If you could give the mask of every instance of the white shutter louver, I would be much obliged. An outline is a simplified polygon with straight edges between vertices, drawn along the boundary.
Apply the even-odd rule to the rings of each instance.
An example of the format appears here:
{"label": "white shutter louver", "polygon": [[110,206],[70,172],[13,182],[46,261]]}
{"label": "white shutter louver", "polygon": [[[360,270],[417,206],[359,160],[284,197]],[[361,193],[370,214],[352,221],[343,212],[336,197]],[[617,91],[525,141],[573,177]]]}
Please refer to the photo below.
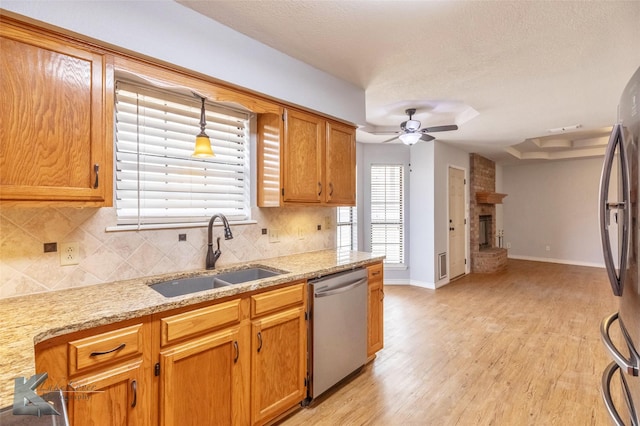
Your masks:
{"label": "white shutter louver", "polygon": [[371,165],[371,250],[374,255],[386,255],[385,263],[393,263],[400,264],[404,263],[404,252],[403,235],[404,231],[403,214],[403,194],[404,186],[402,165]]}
{"label": "white shutter louver", "polygon": [[119,225],[148,225],[205,222],[215,213],[222,213],[230,220],[245,220],[249,218],[249,114],[210,103],[206,104],[206,131],[211,140],[215,157],[203,159],[190,157],[194,149],[195,137],[199,132],[200,100],[158,89],[146,87],[119,80],[116,85],[116,183],[116,206]]}

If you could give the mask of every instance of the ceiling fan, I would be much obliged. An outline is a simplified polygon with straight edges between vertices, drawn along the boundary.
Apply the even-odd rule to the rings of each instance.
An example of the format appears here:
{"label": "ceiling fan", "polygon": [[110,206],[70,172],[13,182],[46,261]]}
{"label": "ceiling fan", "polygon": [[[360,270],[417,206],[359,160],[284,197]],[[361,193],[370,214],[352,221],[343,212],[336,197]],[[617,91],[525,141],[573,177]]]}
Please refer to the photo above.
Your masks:
{"label": "ceiling fan", "polygon": [[[394,137],[384,141],[382,143],[390,142],[396,139],[400,139],[405,144],[411,146],[420,140],[425,141],[430,141],[436,138],[426,133],[457,130],[459,126],[455,125],[448,125],[420,128],[421,122],[412,118],[416,112],[415,108],[405,109],[405,113],[409,116],[409,120],[402,122],[400,126],[401,131],[395,131],[396,135]],[[378,134],[383,134],[382,132]]]}

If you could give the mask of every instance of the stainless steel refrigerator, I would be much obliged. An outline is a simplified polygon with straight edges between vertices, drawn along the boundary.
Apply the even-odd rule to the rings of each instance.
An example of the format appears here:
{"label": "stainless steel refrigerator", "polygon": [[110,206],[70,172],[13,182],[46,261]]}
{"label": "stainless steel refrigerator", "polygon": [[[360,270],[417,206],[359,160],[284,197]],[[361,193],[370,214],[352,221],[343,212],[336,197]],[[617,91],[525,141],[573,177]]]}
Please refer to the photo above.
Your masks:
{"label": "stainless steel refrigerator", "polygon": [[619,298],[619,310],[603,320],[600,331],[604,345],[612,360],[602,375],[602,393],[605,404],[614,424],[640,426],[640,286],[639,282],[640,224],[639,188],[640,184],[640,67],[630,79],[621,96],[618,113],[618,122],[613,128],[606,151],[600,187],[600,226],[606,267],[613,294]]}

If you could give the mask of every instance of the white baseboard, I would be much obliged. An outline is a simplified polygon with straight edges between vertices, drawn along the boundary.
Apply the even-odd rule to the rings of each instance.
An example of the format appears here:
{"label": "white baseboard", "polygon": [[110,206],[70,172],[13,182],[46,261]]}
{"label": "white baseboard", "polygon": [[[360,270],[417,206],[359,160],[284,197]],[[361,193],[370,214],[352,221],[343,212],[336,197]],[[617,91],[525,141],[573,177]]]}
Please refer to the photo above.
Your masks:
{"label": "white baseboard", "polygon": [[399,279],[391,280],[384,278],[384,285],[409,285],[424,288],[435,290],[437,288],[435,284],[421,281],[406,279]]}
{"label": "white baseboard", "polygon": [[603,268],[605,267],[604,263],[585,262],[569,260],[564,259],[544,258],[525,256],[513,255],[509,254],[508,259],[525,260],[543,262],[563,264],[579,266],[595,267],[599,268]]}

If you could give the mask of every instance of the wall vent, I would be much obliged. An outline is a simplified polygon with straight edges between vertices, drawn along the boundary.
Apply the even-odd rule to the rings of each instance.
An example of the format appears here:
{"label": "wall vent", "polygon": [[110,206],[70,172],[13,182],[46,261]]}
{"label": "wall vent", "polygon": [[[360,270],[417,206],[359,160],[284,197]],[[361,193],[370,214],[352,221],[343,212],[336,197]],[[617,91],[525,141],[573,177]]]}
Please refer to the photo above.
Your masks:
{"label": "wall vent", "polygon": [[438,254],[438,265],[439,279],[444,279],[447,275],[447,261],[446,252],[445,252]]}

